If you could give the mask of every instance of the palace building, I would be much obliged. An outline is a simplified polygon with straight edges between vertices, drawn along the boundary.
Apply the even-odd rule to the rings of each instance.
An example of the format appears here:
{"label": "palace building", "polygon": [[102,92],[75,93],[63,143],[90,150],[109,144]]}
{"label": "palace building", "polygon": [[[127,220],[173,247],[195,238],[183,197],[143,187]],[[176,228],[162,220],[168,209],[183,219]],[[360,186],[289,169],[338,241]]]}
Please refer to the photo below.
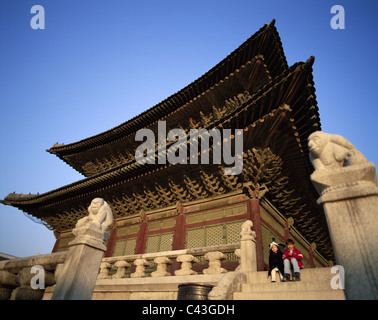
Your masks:
{"label": "palace building", "polygon": [[[263,270],[268,262],[269,243],[273,240],[283,244],[288,237],[294,239],[296,247],[304,254],[304,267],[320,267],[332,264],[334,255],[323,209],[316,202],[318,195],[310,180],[313,168],[309,160],[307,138],[313,132],[321,129],[312,72],[314,57],[288,67],[280,38],[273,22],[266,24],[239,47],[202,76],[181,90],[135,117],[107,131],[74,143],[54,145],[48,150],[86,177],[82,180],[42,194],[9,194],[1,203],[18,208],[53,230],[56,240],[53,252],[66,250],[73,237],[72,231],[77,221],[88,213],[87,209],[92,199],[100,197],[107,201],[114,215],[114,222],[108,233],[106,257],[239,243],[241,223],[251,219],[257,236],[257,260],[259,270]],[[157,135],[158,121],[165,121],[167,130],[181,128],[189,137],[190,129],[243,129],[243,171],[237,175],[224,175],[225,164],[200,164],[181,164],[137,163],[134,152],[142,142],[135,141],[136,132],[146,127]],[[221,266],[229,270],[235,269],[238,259],[231,251]],[[153,156],[158,157],[158,148]],[[201,270],[201,262],[196,267]]]}

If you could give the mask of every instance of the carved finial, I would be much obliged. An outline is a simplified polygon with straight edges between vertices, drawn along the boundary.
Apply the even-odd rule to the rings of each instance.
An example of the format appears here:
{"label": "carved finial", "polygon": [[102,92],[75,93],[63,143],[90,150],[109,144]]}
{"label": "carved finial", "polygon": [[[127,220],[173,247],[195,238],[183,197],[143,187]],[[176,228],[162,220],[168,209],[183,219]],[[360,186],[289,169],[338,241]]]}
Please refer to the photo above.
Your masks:
{"label": "carved finial", "polygon": [[252,221],[250,220],[246,220],[242,225],[241,229],[242,229],[240,234],[242,242],[244,240],[255,240],[256,236],[256,233],[253,231],[251,229],[253,225]]}
{"label": "carved finial", "polygon": [[312,64],[313,66],[315,60],[315,56],[311,56],[310,59],[309,57],[305,64],[307,66],[312,67]]}
{"label": "carved finial", "polygon": [[61,143],[55,142],[57,143],[53,144],[54,145],[50,148],[57,148],[65,145],[63,144],[65,143]]}

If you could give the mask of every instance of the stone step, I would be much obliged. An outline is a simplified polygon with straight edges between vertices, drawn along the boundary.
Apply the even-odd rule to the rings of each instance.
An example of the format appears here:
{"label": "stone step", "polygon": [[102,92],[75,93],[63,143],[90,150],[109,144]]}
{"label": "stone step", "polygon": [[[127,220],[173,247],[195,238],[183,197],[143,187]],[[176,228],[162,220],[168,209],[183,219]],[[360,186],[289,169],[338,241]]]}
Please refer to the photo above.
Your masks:
{"label": "stone step", "polygon": [[297,290],[295,291],[288,291],[266,292],[234,292],[234,300],[345,300],[345,296],[343,290]]}
{"label": "stone step", "polygon": [[335,290],[331,288],[331,279],[336,275],[331,272],[331,268],[310,268],[301,270],[301,281],[292,281],[271,283],[271,279],[267,277],[267,272],[251,272],[247,274],[247,283],[243,284],[240,292],[234,292],[234,300],[345,300],[345,295],[343,290]]}
{"label": "stone step", "polygon": [[281,291],[301,291],[306,290],[310,291],[319,290],[332,290],[329,280],[305,281],[297,281],[281,282],[271,283],[269,278],[265,283],[248,283],[242,285],[242,292],[266,292],[270,291],[274,292]]}
{"label": "stone step", "polygon": [[[304,281],[327,280],[330,281],[335,274],[331,273],[331,268],[308,268],[306,269],[301,269],[300,273],[301,275],[301,280]],[[257,272],[251,272],[247,273],[247,283],[265,283],[270,282],[270,278],[267,278],[268,272],[266,271],[261,271]]]}

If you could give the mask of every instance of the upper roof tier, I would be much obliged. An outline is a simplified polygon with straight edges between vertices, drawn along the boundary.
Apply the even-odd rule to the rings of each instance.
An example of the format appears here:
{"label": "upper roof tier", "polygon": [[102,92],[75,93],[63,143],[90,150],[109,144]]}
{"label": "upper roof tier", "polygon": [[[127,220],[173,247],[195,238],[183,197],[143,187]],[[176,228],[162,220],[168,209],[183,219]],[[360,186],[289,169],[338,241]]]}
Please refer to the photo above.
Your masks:
{"label": "upper roof tier", "polygon": [[211,111],[213,106],[233,97],[241,92],[246,91],[252,94],[258,90],[272,79],[281,74],[288,68],[281,41],[273,20],[270,24],[266,24],[238,48],[202,76],[181,90],[154,106],[120,125],[97,135],[69,144],[55,144],[47,151],[57,156],[82,174],[88,177],[106,171],[132,159],[136,148],[134,135],[139,129],[146,128],[154,129],[154,125],[160,120],[166,120],[168,130],[170,122],[175,129],[182,119],[198,119],[199,115]]}
{"label": "upper roof tier", "polygon": [[[300,179],[307,179],[312,171],[308,155],[307,138],[311,133],[320,129],[320,122],[312,77],[312,69],[313,57],[305,63],[299,62],[277,77],[252,96],[247,96],[235,102],[234,111],[222,113],[220,117],[215,117],[203,127],[208,130],[215,128],[245,128],[243,147],[245,153],[249,148],[258,147],[264,148],[269,147],[287,161],[283,162],[298,177],[292,180],[295,185],[294,189],[302,190],[305,183]],[[93,198],[99,194],[106,198],[106,188],[123,187],[125,191],[129,192],[141,181],[142,188],[150,184],[154,185],[158,181],[163,182],[163,177],[156,180],[150,176],[169,170],[180,170],[198,167],[198,165],[165,165],[153,164],[145,165],[137,163],[134,159],[128,162],[106,171],[46,193],[34,195],[10,193],[1,203],[14,206],[38,218],[58,214],[63,210],[69,210],[73,206],[73,202],[78,201],[77,206],[84,202],[82,197]],[[279,120],[281,114],[291,124],[289,129],[283,124],[283,120]],[[111,197],[118,193],[114,191],[109,192],[110,202]],[[294,143],[290,148],[288,142],[292,138]],[[288,106],[280,111],[279,106]],[[174,176],[181,177],[179,173],[175,172]],[[264,118],[271,118],[271,123]],[[276,128],[283,126],[281,131]],[[164,177],[170,176],[164,172]],[[154,156],[158,156],[157,149]]]}

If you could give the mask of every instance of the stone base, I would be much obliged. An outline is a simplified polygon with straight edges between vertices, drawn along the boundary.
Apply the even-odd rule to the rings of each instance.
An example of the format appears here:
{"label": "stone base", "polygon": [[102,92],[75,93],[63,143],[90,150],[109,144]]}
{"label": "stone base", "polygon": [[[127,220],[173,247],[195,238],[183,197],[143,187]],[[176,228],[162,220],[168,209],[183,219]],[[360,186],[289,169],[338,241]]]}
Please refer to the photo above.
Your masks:
{"label": "stone base", "polygon": [[378,270],[377,266],[378,256],[378,242],[376,237],[378,228],[378,196],[371,196],[336,202],[331,202],[324,204],[324,208],[325,212],[337,263],[345,268],[345,281],[346,295],[348,299],[378,299]]}
{"label": "stone base", "polygon": [[213,285],[215,286],[224,275],[219,274],[217,275],[198,275],[182,276],[160,277],[134,278],[113,279],[111,280],[105,279],[101,280],[97,280],[95,288],[93,293],[92,300],[173,300],[177,300],[178,289],[178,285],[184,283],[193,282],[202,284]]}

